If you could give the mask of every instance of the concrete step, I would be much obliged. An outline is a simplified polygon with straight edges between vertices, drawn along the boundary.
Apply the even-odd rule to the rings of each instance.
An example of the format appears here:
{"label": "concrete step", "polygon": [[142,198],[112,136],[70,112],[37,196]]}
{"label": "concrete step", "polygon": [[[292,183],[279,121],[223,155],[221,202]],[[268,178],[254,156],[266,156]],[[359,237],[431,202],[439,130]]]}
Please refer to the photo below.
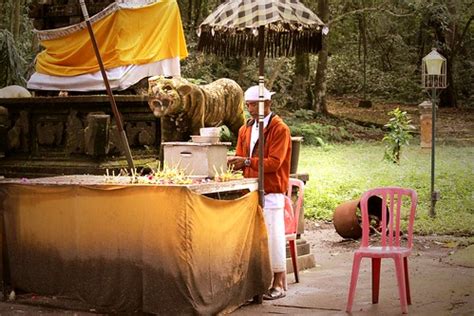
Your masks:
{"label": "concrete step", "polygon": [[[314,268],[316,266],[316,262],[315,258],[313,254],[305,254],[307,255],[298,256],[298,270],[301,271],[308,269]],[[289,273],[293,273],[293,269],[292,265],[291,258],[287,258],[286,260],[287,268],[287,274]]]}
{"label": "concrete step", "polygon": [[[316,266],[316,263],[314,255],[310,253],[310,244],[306,240],[302,239],[297,239],[296,244],[297,242],[298,265],[298,269],[301,271],[306,269],[310,269]],[[293,273],[293,269],[291,259],[291,257],[288,244],[286,248],[287,268],[287,273]]]}

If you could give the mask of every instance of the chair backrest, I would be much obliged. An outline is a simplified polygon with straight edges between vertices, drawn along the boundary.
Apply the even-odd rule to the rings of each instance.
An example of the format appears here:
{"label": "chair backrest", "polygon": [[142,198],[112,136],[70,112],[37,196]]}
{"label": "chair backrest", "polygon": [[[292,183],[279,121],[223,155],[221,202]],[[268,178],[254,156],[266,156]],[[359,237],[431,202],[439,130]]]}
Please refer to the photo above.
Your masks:
{"label": "chair backrest", "polygon": [[360,201],[362,218],[362,240],[361,247],[368,247],[369,243],[370,226],[369,209],[369,205],[368,201],[370,197],[377,196],[382,199],[379,204],[381,216],[381,246],[401,246],[401,240],[400,225],[403,212],[408,216],[407,239],[406,247],[412,248],[413,227],[417,204],[417,192],[411,189],[396,187],[382,187],[369,190],[364,193]]}
{"label": "chair backrest", "polygon": [[[294,178],[290,178],[289,181],[288,190],[285,197],[285,234],[296,234],[297,232],[299,216],[303,204],[304,192],[304,182],[298,179]],[[297,198],[294,204],[291,198],[293,192],[296,187],[297,189]]]}

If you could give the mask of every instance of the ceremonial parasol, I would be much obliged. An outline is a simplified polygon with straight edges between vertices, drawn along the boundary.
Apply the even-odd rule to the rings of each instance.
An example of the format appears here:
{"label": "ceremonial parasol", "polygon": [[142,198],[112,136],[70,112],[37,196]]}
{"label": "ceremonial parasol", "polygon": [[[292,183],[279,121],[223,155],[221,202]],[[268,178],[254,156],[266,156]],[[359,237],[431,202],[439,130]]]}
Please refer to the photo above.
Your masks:
{"label": "ceremonial parasol", "polygon": [[199,41],[197,49],[205,53],[210,53],[225,57],[236,56],[259,57],[259,93],[260,97],[259,106],[259,150],[258,154],[259,168],[258,180],[259,202],[263,208],[264,202],[264,191],[263,187],[264,179],[263,155],[264,145],[263,131],[264,107],[263,97],[264,85],[264,57],[293,56],[300,53],[317,53],[321,47],[322,30],[324,25],[318,16],[297,0],[228,0],[217,7],[200,25],[198,31]]}

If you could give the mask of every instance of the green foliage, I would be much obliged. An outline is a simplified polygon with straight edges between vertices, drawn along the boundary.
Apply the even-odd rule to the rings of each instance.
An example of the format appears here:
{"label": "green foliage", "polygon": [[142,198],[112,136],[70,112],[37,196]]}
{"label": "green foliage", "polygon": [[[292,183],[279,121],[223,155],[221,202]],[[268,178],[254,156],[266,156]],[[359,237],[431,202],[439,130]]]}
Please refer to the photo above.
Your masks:
{"label": "green foliage", "polygon": [[8,30],[2,29],[0,32],[0,69],[3,69],[0,73],[0,86],[4,86],[16,84],[23,85],[26,83],[25,76],[26,62],[20,52],[14,39],[12,34]]}
{"label": "green foliage", "polygon": [[327,78],[328,82],[328,92],[332,94],[341,95],[351,94],[360,92],[362,88],[362,77],[358,68],[357,60],[355,60],[350,56],[342,55],[343,54],[333,56],[328,64]]}
{"label": "green foliage", "polygon": [[305,217],[314,219],[331,220],[335,207],[345,201],[358,198],[368,189],[383,186],[399,186],[412,188],[416,190],[418,194],[417,218],[415,222],[415,231],[420,234],[441,234],[474,235],[474,159],[474,147],[439,146],[437,152],[436,178],[435,183],[436,187],[441,193],[441,198],[436,205],[437,216],[433,219],[429,216],[430,200],[430,153],[423,151],[417,146],[409,145],[401,158],[403,162],[400,166],[383,162],[378,155],[384,149],[380,143],[371,143],[363,142],[352,144],[335,144],[330,147],[322,148],[304,144],[301,150],[298,172],[310,174],[305,193]]}
{"label": "green foliage", "polygon": [[305,120],[309,120],[313,118],[315,116],[315,112],[311,110],[303,109],[299,109],[295,111],[294,110],[293,114],[296,118]]}
{"label": "green foliage", "polygon": [[291,124],[290,127],[291,134],[295,136],[303,136],[305,144],[311,145],[324,146],[329,142],[339,142],[343,141],[352,140],[353,138],[347,131],[344,127],[340,127],[331,125],[327,125],[314,122],[312,123],[301,123]]}
{"label": "green foliage", "polygon": [[328,65],[328,90],[332,95],[356,94],[362,96],[363,74],[363,54],[360,25],[361,17],[365,16],[368,46],[367,55],[367,98],[389,101],[417,103],[422,97],[419,85],[419,75],[421,59],[433,47],[438,47],[444,56],[448,58],[448,67],[453,79],[452,87],[459,103],[465,106],[474,106],[472,73],[474,73],[474,64],[471,57],[474,50],[474,37],[472,15],[472,1],[468,0],[447,1],[441,0],[413,1],[354,1],[336,0],[330,2],[331,20],[329,37],[330,57]]}
{"label": "green foliage", "polygon": [[389,112],[390,118],[388,123],[385,126],[388,130],[386,134],[383,139],[386,144],[384,155],[384,159],[394,163],[400,164],[400,155],[402,146],[409,145],[409,141],[412,137],[410,131],[415,128],[411,125],[410,126],[411,121],[408,116],[406,111],[402,111],[398,108],[397,108]]}
{"label": "green foliage", "polygon": [[0,8],[2,11],[2,21],[0,21],[0,69],[3,69],[0,73],[0,86],[13,85],[11,84],[25,85],[26,81],[33,69],[33,61],[37,51],[36,45],[33,40],[34,37],[32,23],[27,15],[28,7],[32,0],[26,0],[21,6],[21,11],[19,19],[20,27],[20,32],[17,39],[11,32],[12,13],[14,1],[9,0],[0,3]]}
{"label": "green foliage", "polygon": [[[367,83],[366,92],[369,97],[373,99],[382,99],[386,101],[409,102],[414,102],[420,99],[422,95],[419,85],[419,81],[415,66],[405,64],[393,70],[382,70],[370,64],[367,67]],[[358,60],[349,55],[341,54],[332,57],[328,65],[327,80],[328,78],[328,92],[334,95],[351,95],[363,93],[363,74],[360,70],[360,64]]]}
{"label": "green foliage", "polygon": [[332,143],[351,142],[359,138],[380,139],[383,137],[382,131],[374,127],[366,127],[359,125],[347,120],[332,116],[316,113],[311,110],[300,109],[293,112],[286,110],[286,108],[277,107],[273,110],[282,117],[289,127],[293,136],[303,136],[305,144],[318,146],[327,147]]}
{"label": "green foliage", "polygon": [[231,142],[234,144],[236,144],[237,135],[233,135],[232,133],[227,126],[223,125],[222,127],[221,125],[220,141],[223,142]]}

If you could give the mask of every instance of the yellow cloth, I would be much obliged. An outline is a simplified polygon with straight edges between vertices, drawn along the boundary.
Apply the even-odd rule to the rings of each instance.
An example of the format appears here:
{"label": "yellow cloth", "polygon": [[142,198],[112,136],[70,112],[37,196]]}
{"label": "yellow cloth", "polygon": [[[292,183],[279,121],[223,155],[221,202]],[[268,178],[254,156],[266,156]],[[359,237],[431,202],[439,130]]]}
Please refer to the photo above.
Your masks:
{"label": "yellow cloth", "polygon": [[8,267],[12,284],[17,288],[44,295],[53,295],[78,299],[99,310],[130,312],[142,311],[159,314],[197,314],[212,315],[233,310],[255,295],[264,293],[270,285],[272,276],[269,259],[266,228],[261,210],[258,206],[258,192],[253,192],[235,200],[214,200],[180,187],[130,185],[126,186],[106,185],[93,187],[81,185],[38,185],[0,184],[0,213],[4,218],[4,223],[0,223],[0,236],[6,236],[3,249],[7,249]]}
{"label": "yellow cloth", "polygon": [[[93,29],[103,62],[106,69],[128,65],[149,63],[168,58],[176,57],[185,58],[188,54],[178,6],[175,0],[164,0],[155,4],[140,8],[122,8],[92,24]],[[87,29],[83,29],[72,34],[56,39],[41,41],[41,45],[45,48],[37,57],[36,72],[56,76],[72,76],[99,71],[99,66],[94,52],[89,34]]]}

